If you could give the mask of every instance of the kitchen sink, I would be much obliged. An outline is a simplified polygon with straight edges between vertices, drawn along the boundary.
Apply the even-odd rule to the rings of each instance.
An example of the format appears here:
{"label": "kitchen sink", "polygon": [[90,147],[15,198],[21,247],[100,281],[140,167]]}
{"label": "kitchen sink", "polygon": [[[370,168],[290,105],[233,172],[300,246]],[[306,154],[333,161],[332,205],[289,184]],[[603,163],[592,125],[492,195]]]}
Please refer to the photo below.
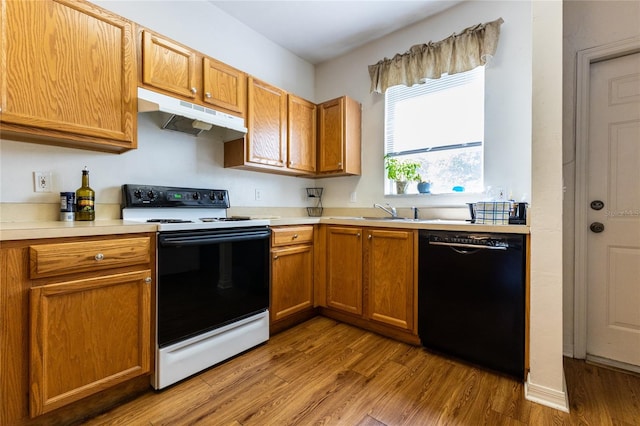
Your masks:
{"label": "kitchen sink", "polygon": [[384,217],[362,217],[362,219],[367,220],[380,220],[389,221],[387,220],[396,221],[416,221],[419,219],[415,219],[404,217],[396,217],[386,216]]}

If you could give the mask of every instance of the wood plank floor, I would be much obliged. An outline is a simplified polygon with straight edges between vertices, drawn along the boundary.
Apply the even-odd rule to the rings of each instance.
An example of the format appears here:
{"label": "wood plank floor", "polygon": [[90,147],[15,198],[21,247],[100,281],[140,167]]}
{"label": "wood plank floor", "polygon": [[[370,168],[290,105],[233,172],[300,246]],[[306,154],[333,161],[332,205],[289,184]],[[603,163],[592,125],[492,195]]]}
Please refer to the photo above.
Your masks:
{"label": "wood plank floor", "polygon": [[524,400],[522,383],[433,354],[421,348],[404,344],[322,317],[317,317],[273,337],[268,343],[160,392],[151,391],[98,417],[88,420],[87,425],[347,425],[373,426],[413,425],[640,425],[640,377],[588,365],[581,361],[568,359],[564,362],[571,410],[569,414]]}

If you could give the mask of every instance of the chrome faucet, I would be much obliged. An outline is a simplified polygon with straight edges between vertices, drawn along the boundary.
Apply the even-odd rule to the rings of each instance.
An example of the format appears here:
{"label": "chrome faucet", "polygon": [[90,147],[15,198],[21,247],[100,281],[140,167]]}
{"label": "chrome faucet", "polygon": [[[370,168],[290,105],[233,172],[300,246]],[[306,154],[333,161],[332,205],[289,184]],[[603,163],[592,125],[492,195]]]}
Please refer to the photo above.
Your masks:
{"label": "chrome faucet", "polygon": [[385,205],[389,207],[387,208],[380,204],[376,203],[374,203],[374,207],[376,208],[380,208],[392,216],[390,217],[397,217],[397,211],[395,207],[390,206],[388,203]]}

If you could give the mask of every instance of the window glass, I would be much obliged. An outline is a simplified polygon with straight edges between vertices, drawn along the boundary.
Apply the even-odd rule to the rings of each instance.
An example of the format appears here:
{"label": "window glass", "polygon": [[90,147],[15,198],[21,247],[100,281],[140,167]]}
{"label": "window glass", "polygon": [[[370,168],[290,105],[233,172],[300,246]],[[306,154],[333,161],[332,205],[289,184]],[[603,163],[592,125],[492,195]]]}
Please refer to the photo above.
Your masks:
{"label": "window glass", "polygon": [[[419,172],[423,180],[432,182],[430,190],[434,193],[469,192],[481,192],[483,187],[484,98],[484,67],[478,67],[474,70],[449,76],[445,74],[439,79],[428,79],[425,83],[412,86],[395,86],[388,89],[385,95],[385,155],[400,160],[414,160],[420,163]],[[395,183],[386,179],[385,194],[396,194]],[[407,193],[418,192],[416,182],[409,184]]]}

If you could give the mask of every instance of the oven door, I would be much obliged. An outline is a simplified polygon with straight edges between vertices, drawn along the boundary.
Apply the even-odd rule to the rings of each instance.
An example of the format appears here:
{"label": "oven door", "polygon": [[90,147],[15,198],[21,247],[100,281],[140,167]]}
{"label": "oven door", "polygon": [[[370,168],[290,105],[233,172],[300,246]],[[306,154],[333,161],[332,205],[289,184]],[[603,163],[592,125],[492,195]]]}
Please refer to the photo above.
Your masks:
{"label": "oven door", "polygon": [[270,231],[268,227],[212,229],[196,231],[161,232],[158,237],[157,342],[159,349],[224,326],[267,310],[269,303],[269,245]]}

